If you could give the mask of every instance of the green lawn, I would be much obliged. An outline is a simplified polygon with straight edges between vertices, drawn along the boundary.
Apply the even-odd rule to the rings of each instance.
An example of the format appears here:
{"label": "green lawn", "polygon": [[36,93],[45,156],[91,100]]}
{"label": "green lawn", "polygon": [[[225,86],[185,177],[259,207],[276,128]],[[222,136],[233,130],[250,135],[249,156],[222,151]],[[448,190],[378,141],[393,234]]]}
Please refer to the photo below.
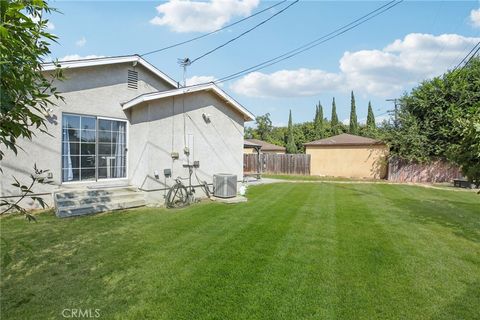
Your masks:
{"label": "green lawn", "polygon": [[307,175],[298,175],[276,174],[262,174],[261,176],[264,178],[279,179],[283,180],[300,181],[342,181],[340,182],[347,181],[378,181],[383,182],[386,180],[370,179],[365,178],[363,179],[359,178],[357,179],[342,177],[323,176]]}
{"label": "green lawn", "polygon": [[480,196],[467,192],[455,192],[417,187],[381,184],[295,184],[280,183],[253,187],[248,190],[249,202],[235,205],[203,203],[182,210],[142,209],[71,219],[58,219],[50,214],[40,215],[37,224],[27,223],[19,217],[1,219],[1,319],[60,319],[64,308],[100,309],[101,319],[439,319],[480,319]]}

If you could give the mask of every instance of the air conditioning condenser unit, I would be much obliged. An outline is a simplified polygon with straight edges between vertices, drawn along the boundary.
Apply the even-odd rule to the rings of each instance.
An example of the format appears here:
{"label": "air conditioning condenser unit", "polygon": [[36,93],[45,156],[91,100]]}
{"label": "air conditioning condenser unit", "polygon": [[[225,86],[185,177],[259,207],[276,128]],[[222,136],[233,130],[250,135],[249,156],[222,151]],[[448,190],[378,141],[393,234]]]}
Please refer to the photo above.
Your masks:
{"label": "air conditioning condenser unit", "polygon": [[225,174],[221,173],[219,174],[214,174],[213,178],[214,196],[222,198],[229,198],[237,196],[237,176],[232,174]]}

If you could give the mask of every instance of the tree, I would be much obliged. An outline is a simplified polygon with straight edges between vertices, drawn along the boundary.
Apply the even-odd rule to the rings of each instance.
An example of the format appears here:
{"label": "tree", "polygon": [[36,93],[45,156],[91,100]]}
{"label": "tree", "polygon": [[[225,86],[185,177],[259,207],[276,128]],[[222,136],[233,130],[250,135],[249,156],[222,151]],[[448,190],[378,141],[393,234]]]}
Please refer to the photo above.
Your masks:
{"label": "tree", "polygon": [[[0,43],[0,72],[1,76],[0,87],[0,145],[12,151],[17,154],[18,149],[17,138],[33,139],[34,129],[46,134],[46,116],[50,107],[56,104],[50,98],[62,99],[56,87],[53,86],[53,81],[61,77],[60,68],[48,79],[41,71],[41,63],[50,53],[49,44],[56,41],[57,37],[47,32],[48,19],[43,19],[43,14],[50,13],[53,9],[49,7],[46,1],[11,0],[13,1],[2,1],[0,11],[2,20],[0,28],[0,35],[2,39]],[[0,161],[4,156],[4,149],[0,149]]]}
{"label": "tree", "polygon": [[461,167],[463,173],[471,183],[474,183],[477,188],[480,186],[480,103],[469,108],[467,112],[468,116],[456,120],[460,133],[460,141],[456,144],[451,146],[449,150],[449,159]]}
{"label": "tree", "polygon": [[316,139],[320,139],[324,138],[325,133],[324,130],[324,124],[323,107],[320,101],[316,107],[316,113],[314,121],[315,137]]}
{"label": "tree", "polygon": [[355,99],[353,91],[351,93],[351,107],[350,116],[349,133],[352,134],[358,134],[358,125],[356,111]]}
{"label": "tree", "polygon": [[270,119],[270,115],[271,114],[267,113],[266,114],[261,116],[257,116],[255,120],[256,122],[257,128],[257,132],[260,140],[262,140],[267,141],[268,137],[272,130],[272,122]]}
{"label": "tree", "polygon": [[340,133],[341,130],[340,127],[336,110],[336,107],[335,98],[333,98],[332,103],[331,119],[330,121],[331,133],[332,135],[336,135]]}
{"label": "tree", "polygon": [[294,136],[294,129],[292,121],[292,118],[291,109],[289,113],[288,129],[287,134],[287,138],[286,149],[287,153],[297,153],[297,146],[295,145]]}
{"label": "tree", "polygon": [[480,126],[479,114],[480,106],[480,57],[470,59],[462,68],[447,72],[441,76],[425,81],[401,98],[398,113],[398,127],[387,126],[384,139],[391,145],[391,153],[405,159],[426,162],[438,159],[447,160],[458,164],[469,180],[475,183],[479,181],[480,164],[479,139],[478,130]]}
{"label": "tree", "polygon": [[449,146],[458,144],[461,139],[461,130],[458,124],[459,119],[463,119],[467,117],[469,108],[474,107],[480,102],[480,58],[474,58],[464,67],[427,81],[423,82],[409,93],[400,98],[399,112],[408,112],[417,119],[420,129],[420,133],[430,142],[426,149],[431,159],[447,159]]}
{"label": "tree", "polygon": [[421,133],[421,126],[417,118],[409,112],[403,110],[397,114],[400,126],[396,126],[390,122],[384,125],[382,138],[389,146],[391,155],[397,156],[403,159],[413,162],[424,163],[429,161],[428,145],[429,143],[427,138]]}
{"label": "tree", "polygon": [[[62,77],[60,69],[47,76],[41,72],[41,64],[50,53],[49,44],[56,41],[57,37],[47,32],[48,20],[42,16],[55,10],[49,7],[46,1],[9,0],[11,1],[1,1],[0,12],[1,17],[0,34],[1,38],[0,51],[0,160],[2,160],[9,149],[17,156],[18,148],[17,140],[22,138],[31,140],[34,135],[39,133],[47,134],[46,120],[50,107],[55,106],[55,101],[50,99],[63,100],[53,82]],[[40,175],[47,171],[41,170],[34,165],[35,173],[31,175],[32,183],[24,185],[15,178],[12,185],[18,188],[21,196],[12,202],[5,200],[1,201],[0,206],[4,207],[0,214],[8,212],[12,209],[23,212],[29,220],[34,218],[18,205],[22,199],[28,196],[43,207],[46,206],[40,197],[30,196],[32,189],[36,183],[47,183]]]}
{"label": "tree", "polygon": [[375,119],[373,111],[370,100],[369,102],[368,105],[368,112],[366,124],[367,129],[372,130],[373,130],[376,128]]}
{"label": "tree", "polygon": [[245,127],[244,132],[244,138],[247,139],[251,139],[255,138],[255,133],[256,135],[255,129],[251,127]]}

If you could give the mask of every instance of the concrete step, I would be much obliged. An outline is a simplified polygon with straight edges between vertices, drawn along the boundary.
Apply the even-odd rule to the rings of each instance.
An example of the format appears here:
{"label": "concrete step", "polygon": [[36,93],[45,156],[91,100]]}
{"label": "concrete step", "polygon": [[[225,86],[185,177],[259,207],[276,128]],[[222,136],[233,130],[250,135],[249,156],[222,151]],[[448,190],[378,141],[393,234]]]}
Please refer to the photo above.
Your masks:
{"label": "concrete step", "polygon": [[95,197],[108,195],[115,194],[121,192],[137,192],[138,190],[133,187],[123,187],[119,188],[115,188],[95,189],[81,189],[63,190],[55,193],[56,200],[74,198],[85,196],[83,197]]}
{"label": "concrete step", "polygon": [[63,190],[55,193],[54,197],[57,217],[66,217],[82,215],[114,210],[144,206],[146,205],[144,194],[133,187],[122,187],[118,188],[93,189]]}
{"label": "concrete step", "polygon": [[72,206],[62,207],[58,208],[56,213],[58,217],[70,217],[98,213],[108,211],[139,207],[145,206],[146,202],[143,200],[134,200],[130,201],[121,201],[105,203],[88,204]]}
{"label": "concrete step", "polygon": [[102,203],[106,203],[122,199],[127,200],[144,200],[144,194],[140,192],[119,192],[117,193],[112,193],[94,196],[79,195],[81,196],[63,198],[65,197],[56,198],[56,206],[60,207],[69,206],[88,204]]}

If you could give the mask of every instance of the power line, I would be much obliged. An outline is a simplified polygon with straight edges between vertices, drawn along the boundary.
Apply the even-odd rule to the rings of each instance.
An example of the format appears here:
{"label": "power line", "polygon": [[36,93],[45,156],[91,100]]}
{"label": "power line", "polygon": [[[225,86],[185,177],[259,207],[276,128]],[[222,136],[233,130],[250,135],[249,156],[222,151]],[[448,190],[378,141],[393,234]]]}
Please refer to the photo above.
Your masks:
{"label": "power line", "polygon": [[288,9],[292,6],[299,2],[299,0],[296,0],[290,4],[286,7],[274,14],[268,18],[262,21],[253,27],[243,32],[237,36],[233,38],[211,50],[203,54],[196,58],[191,60],[191,64],[206,56],[212,53],[234,41],[247,34],[274,18],[276,16],[282,13]]}
{"label": "power line", "polygon": [[331,32],[323,36],[301,46],[276,57],[268,60],[256,65],[219,79],[213,83],[219,83],[235,79],[247,73],[253,72],[267,67],[273,65],[297,55],[313,48],[334,38],[339,36],[356,27],[391,9],[402,2],[403,0],[398,1],[394,0],[386,4],[355,20],[350,23]]}
{"label": "power line", "polygon": [[[466,59],[470,56],[470,57],[465,65],[469,63],[470,61],[475,55],[479,50],[480,48],[480,40],[468,53],[467,55],[463,57],[463,58],[452,71],[452,72],[458,69]],[[472,54],[471,56],[472,52],[474,52],[473,55]]]}
{"label": "power line", "polygon": [[[462,69],[469,65],[469,64],[474,57],[475,59],[475,57],[480,50],[480,46],[478,46],[474,53],[473,53],[467,61],[462,67],[461,69]],[[479,43],[480,45],[480,42]]]}
{"label": "power line", "polygon": [[145,53],[140,55],[141,57],[155,53],[157,53],[163,51],[195,41],[208,36],[214,34],[231,27],[251,18],[282,4],[286,2],[288,0],[284,0],[280,2],[266,8],[251,15],[237,21],[233,23],[220,28],[202,35],[192,38],[187,40],[163,47],[159,49],[148,52]]}
{"label": "power line", "polygon": [[477,54],[480,50],[480,45],[476,50],[471,56],[468,61],[467,61],[463,67],[467,66],[470,62]]}
{"label": "power line", "polygon": [[383,5],[363,16],[321,37],[307,43],[297,48],[276,57],[263,62],[251,67],[223,77],[215,81],[196,84],[188,86],[186,87],[194,87],[212,83],[216,84],[235,79],[242,76],[247,73],[262,69],[285,60],[310,49],[329,40],[341,35],[354,28],[393,8],[405,0],[393,0],[384,5]]}

